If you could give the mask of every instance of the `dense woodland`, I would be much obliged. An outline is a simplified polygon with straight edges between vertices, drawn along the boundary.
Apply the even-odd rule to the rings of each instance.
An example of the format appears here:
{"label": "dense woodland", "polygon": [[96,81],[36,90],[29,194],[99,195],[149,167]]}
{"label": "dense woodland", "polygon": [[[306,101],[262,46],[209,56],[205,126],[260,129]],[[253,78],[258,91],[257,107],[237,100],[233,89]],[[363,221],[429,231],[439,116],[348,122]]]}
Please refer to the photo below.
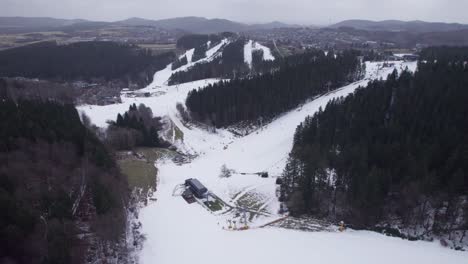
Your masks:
{"label": "dense woodland", "polygon": [[161,118],[159,117],[154,117],[151,109],[143,104],[141,104],[137,107],[135,103],[129,107],[129,110],[122,115],[118,114],[115,122],[111,122],[107,132],[106,142],[108,143],[117,150],[130,150],[136,147],[168,147],[168,144],[161,139],[158,134],[162,127]]}
{"label": "dense woodland", "polygon": [[[74,105],[48,101],[13,101],[8,98],[3,98],[0,102],[0,172],[0,248],[0,263],[83,263],[86,257],[91,257],[98,252],[109,254],[125,254],[125,250],[112,251],[113,246],[119,244],[125,238],[126,214],[125,208],[129,196],[126,178],[121,175],[111,154],[97,138],[83,125]],[[79,233],[83,235],[82,239],[78,238]],[[94,255],[98,259],[104,256]]]}
{"label": "dense woodland", "polygon": [[465,47],[449,47],[439,46],[437,47],[432,47],[424,49],[420,52],[420,59],[429,61],[433,62],[437,60],[441,62],[468,62],[468,47],[464,46]]}
{"label": "dense woodland", "polygon": [[[249,78],[237,79],[227,82],[221,82],[199,90],[194,90],[190,92],[186,101],[186,105],[193,119],[218,127],[224,127],[243,122],[269,121],[279,114],[292,109],[312,97],[332,90],[345,84],[360,79],[365,72],[355,51],[346,51],[337,55],[330,53],[326,55],[321,51],[312,50],[307,53],[295,56],[277,62],[276,69]],[[232,58],[231,64],[239,63],[239,57],[244,58],[239,53],[238,48],[227,49],[226,47],[223,53],[223,57]],[[239,42],[240,47],[243,43]]]}
{"label": "dense woodland", "polygon": [[174,60],[175,56],[173,53],[166,53],[155,56],[148,50],[140,49],[132,46],[110,42],[83,42],[66,45],[59,45],[54,42],[48,42],[0,51],[0,77],[16,77],[37,78],[58,81],[70,81],[81,80],[89,82],[106,82],[114,80],[119,80],[127,84],[135,84],[143,86],[151,82],[154,72],[162,69],[168,64]]}
{"label": "dense woodland", "polygon": [[405,71],[400,76],[395,72],[385,81],[373,81],[365,88],[358,89],[354,95],[331,101],[324,110],[306,119],[297,129],[294,139],[294,145],[284,172],[280,198],[286,202],[294,215],[309,214],[338,221],[342,220],[357,227],[371,228],[378,224],[386,223],[393,227],[397,218],[399,229],[413,228],[412,235],[420,237],[445,234],[456,243],[465,241],[468,228],[468,129],[468,68],[465,61],[467,50],[428,49],[422,52],[423,56],[435,56],[438,62],[419,63],[418,70],[414,75]]}

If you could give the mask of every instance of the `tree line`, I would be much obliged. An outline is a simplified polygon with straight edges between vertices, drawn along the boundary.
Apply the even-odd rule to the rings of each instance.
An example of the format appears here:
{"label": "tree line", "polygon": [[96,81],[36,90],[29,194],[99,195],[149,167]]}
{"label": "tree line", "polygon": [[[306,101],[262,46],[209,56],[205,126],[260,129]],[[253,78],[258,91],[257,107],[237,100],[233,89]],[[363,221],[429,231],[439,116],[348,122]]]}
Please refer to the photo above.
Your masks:
{"label": "tree line", "polygon": [[[309,52],[278,61],[275,67],[266,67],[271,69],[265,73],[245,78],[234,79],[230,81],[223,81],[198,90],[190,91],[186,101],[186,105],[191,115],[195,120],[219,127],[224,127],[243,122],[254,122],[270,120],[279,114],[292,109],[312,97],[332,90],[362,77],[365,71],[358,57],[358,52],[348,50],[338,54],[329,53],[325,55],[322,51],[310,50]],[[244,57],[229,49],[226,54],[232,54],[232,63]]]}
{"label": "tree line", "polygon": [[421,54],[437,55],[438,61],[419,62],[417,73],[404,72],[399,75],[396,71],[389,76],[387,81],[373,81],[365,88],[360,88],[351,96],[330,101],[325,109],[307,118],[296,130],[293,147],[283,174],[280,199],[286,203],[294,215],[309,214],[334,220],[343,220],[355,226],[369,228],[390,219],[400,219],[400,229],[410,226],[421,227],[426,224],[432,212],[437,212],[429,231],[439,234],[446,232],[465,232],[468,228],[468,208],[461,197],[468,194],[468,71],[468,67],[461,59],[468,54],[465,50],[428,49]]}

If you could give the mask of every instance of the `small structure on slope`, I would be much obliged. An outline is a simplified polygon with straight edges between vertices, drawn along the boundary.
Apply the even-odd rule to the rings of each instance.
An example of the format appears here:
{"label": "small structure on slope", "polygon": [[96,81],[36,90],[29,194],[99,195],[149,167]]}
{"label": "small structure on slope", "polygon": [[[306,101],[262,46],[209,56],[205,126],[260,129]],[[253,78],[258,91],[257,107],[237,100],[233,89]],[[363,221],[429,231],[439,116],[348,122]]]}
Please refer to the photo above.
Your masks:
{"label": "small structure on slope", "polygon": [[208,191],[207,188],[196,179],[190,178],[192,179],[187,179],[185,182],[185,184],[192,192],[197,198],[205,198],[207,194]]}

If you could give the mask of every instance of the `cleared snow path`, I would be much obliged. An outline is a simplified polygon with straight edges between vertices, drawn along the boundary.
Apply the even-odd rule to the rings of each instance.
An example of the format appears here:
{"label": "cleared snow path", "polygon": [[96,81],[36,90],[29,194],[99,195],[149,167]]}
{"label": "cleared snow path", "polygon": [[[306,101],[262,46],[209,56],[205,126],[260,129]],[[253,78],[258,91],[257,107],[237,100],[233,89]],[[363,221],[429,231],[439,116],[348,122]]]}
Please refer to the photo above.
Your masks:
{"label": "cleared snow path", "polygon": [[266,126],[247,136],[240,138],[225,130],[218,130],[216,134],[194,127],[185,127],[179,120],[175,106],[177,102],[184,102],[188,92],[192,89],[204,86],[218,80],[205,80],[174,86],[167,86],[162,73],[169,68],[155,74],[157,82],[144,89],[159,92],[157,96],[146,98],[123,98],[123,104],[104,106],[81,106],[77,108],[87,113],[95,124],[105,128],[107,119],[115,119],[117,114],[126,111],[131,103],[143,103],[152,108],[155,115],[161,116],[168,115],[184,134],[184,142],[177,142],[176,146],[185,151],[199,156],[190,163],[178,166],[170,160],[161,160],[157,162],[159,185],[156,194],[157,202],[151,202],[141,212],[140,217],[147,239],[140,256],[141,263],[179,264],[191,262],[216,263],[266,263],[270,264],[299,263],[381,263],[385,264],[404,263],[466,263],[468,254],[442,248],[439,244],[419,241],[413,242],[387,237],[376,233],[351,230],[343,233],[327,232],[304,232],[272,227],[235,232],[222,230],[230,216],[226,214],[214,215],[198,204],[189,205],[180,197],[174,197],[172,193],[175,186],[192,177],[198,178],[211,191],[225,201],[229,201],[235,198],[239,203],[241,199],[240,193],[247,194],[255,193],[261,207],[275,216],[256,216],[249,225],[253,227],[268,223],[282,216],[276,215],[279,205],[275,197],[276,186],[274,177],[265,179],[257,176],[233,174],[231,178],[219,178],[220,168],[225,163],[230,170],[255,172],[268,171],[271,176],[279,175],[284,167],[287,156],[292,146],[293,135],[296,127],[306,116],[314,114],[320,107],[324,108],[329,100],[352,93],[357,87],[366,85],[370,79],[384,78],[396,68],[400,70],[406,67],[415,70],[416,63],[395,62],[394,68],[381,68],[382,63],[367,63],[367,72],[366,79],[349,85],[307,103],[290,112],[284,114]]}

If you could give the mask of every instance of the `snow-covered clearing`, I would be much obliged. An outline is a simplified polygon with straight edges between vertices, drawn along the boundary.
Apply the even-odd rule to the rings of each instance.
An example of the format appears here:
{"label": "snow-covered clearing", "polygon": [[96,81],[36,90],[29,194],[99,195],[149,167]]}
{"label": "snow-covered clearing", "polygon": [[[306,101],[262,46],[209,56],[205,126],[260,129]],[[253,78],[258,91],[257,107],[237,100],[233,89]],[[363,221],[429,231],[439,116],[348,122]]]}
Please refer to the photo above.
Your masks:
{"label": "snow-covered clearing", "polygon": [[271,52],[269,48],[251,40],[250,40],[245,44],[244,49],[244,62],[248,64],[250,68],[252,65],[252,53],[256,50],[262,50],[263,52],[263,60],[266,61],[271,61],[275,59]]}
{"label": "snow-covered clearing", "polygon": [[[165,86],[171,71],[171,66],[155,74],[155,81],[142,91],[158,92],[156,96],[145,98],[122,98],[123,104],[103,106],[79,106],[78,110],[86,112],[94,123],[101,127],[106,127],[106,120],[115,119],[117,114],[126,111],[131,103],[143,103],[152,108],[155,115],[168,116],[184,135],[184,141],[174,142],[182,152],[199,155],[190,163],[179,165],[168,159],[157,161],[159,184],[155,202],[151,202],[139,214],[147,239],[140,256],[142,263],[242,263],[406,263],[466,263],[468,254],[442,248],[439,244],[420,241],[414,242],[384,236],[376,233],[350,230],[345,232],[303,232],[273,227],[261,228],[257,227],[281,217],[278,213],[279,206],[275,194],[277,188],[274,176],[279,176],[285,165],[287,156],[291,148],[295,129],[306,116],[314,114],[321,107],[325,107],[329,100],[353,93],[357,87],[366,85],[370,79],[384,78],[395,69],[401,70],[408,66],[413,71],[417,63],[396,61],[394,67],[382,68],[382,63],[367,63],[366,78],[308,102],[294,110],[284,114],[271,123],[244,137],[237,137],[224,129],[213,133],[194,127],[187,127],[180,121],[175,107],[177,102],[184,102],[188,92],[192,89],[204,86],[217,80],[205,80],[174,86]],[[231,205],[252,204],[252,210],[268,212],[268,214],[253,214],[247,231],[226,231],[227,220],[240,219],[234,211],[213,213],[196,203],[188,205],[180,196],[173,196],[174,188],[188,178],[197,178],[211,191]],[[231,178],[218,178],[222,164],[235,171]],[[262,178],[256,175],[240,175],[253,172],[269,171],[270,178]]]}

